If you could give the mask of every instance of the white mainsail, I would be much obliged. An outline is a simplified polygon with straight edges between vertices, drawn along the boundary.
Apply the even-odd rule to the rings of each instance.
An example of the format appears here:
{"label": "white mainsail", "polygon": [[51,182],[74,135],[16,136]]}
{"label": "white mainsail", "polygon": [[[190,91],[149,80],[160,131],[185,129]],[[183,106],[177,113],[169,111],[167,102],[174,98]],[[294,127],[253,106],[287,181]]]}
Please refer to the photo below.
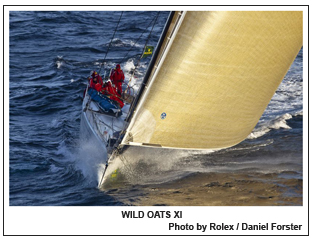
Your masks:
{"label": "white mainsail", "polygon": [[195,12],[183,12],[169,42],[162,44],[167,46],[164,53],[160,53],[157,69],[150,77],[147,88],[131,121],[121,145],[140,143],[153,144],[165,147],[188,149],[218,149],[232,146],[244,140],[252,131],[296,56],[302,46],[303,30],[303,17],[301,11],[225,11],[209,12],[205,11]]}

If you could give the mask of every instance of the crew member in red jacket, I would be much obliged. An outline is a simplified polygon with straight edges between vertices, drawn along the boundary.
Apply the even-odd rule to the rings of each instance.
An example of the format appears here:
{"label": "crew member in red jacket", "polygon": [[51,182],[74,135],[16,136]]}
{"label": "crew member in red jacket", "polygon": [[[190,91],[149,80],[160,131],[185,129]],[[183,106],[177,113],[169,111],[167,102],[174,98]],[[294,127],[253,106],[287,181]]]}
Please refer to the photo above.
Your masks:
{"label": "crew member in red jacket", "polygon": [[103,85],[103,81],[101,76],[95,71],[93,71],[92,70],[91,75],[89,78],[90,81],[90,85],[89,86],[94,89],[98,91],[100,91]]}
{"label": "crew member in red jacket", "polygon": [[112,72],[110,76],[110,78],[113,83],[117,89],[117,95],[120,96],[121,96],[122,92],[122,84],[124,80],[124,74],[120,67],[120,64],[117,64],[115,69]]}
{"label": "crew member in red jacket", "polygon": [[101,93],[104,95],[117,102],[120,108],[122,108],[124,105],[123,101],[119,98],[117,94],[116,89],[112,87],[111,82],[112,81],[109,81],[105,82],[101,90]]}

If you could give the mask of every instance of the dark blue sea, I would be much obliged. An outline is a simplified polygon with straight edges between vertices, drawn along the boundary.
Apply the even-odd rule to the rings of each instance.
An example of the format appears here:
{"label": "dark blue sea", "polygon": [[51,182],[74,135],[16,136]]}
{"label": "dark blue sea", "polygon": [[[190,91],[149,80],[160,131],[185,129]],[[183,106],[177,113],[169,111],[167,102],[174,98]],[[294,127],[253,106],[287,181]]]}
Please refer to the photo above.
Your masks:
{"label": "dark blue sea", "polygon": [[[133,205],[131,201],[139,201],[140,189],[145,189],[150,185],[131,186],[127,188],[105,191],[98,189],[96,178],[88,175],[88,168],[79,152],[79,135],[82,98],[90,70],[99,70],[105,58],[105,69],[101,69],[102,73],[107,75],[108,68],[120,63],[126,75],[126,80],[130,78],[132,68],[137,64],[150,32],[154,28],[147,44],[155,46],[165,24],[169,12],[124,12],[115,33],[121,12],[94,11],[90,12],[34,11],[11,11],[9,27],[9,116],[9,200],[11,206],[110,206]],[[183,179],[192,182],[195,177],[211,173],[249,174],[256,179],[264,178],[283,190],[284,197],[296,197],[300,202],[292,203],[280,198],[280,205],[301,205],[302,189],[301,184],[303,177],[303,50],[301,50],[255,129],[247,139],[237,146],[210,154],[197,152],[181,156],[181,163],[183,168],[173,180],[166,178],[168,189],[173,188]],[[143,77],[150,58],[140,60],[134,79],[139,83]],[[130,196],[132,200],[118,199],[118,191],[125,197]]]}

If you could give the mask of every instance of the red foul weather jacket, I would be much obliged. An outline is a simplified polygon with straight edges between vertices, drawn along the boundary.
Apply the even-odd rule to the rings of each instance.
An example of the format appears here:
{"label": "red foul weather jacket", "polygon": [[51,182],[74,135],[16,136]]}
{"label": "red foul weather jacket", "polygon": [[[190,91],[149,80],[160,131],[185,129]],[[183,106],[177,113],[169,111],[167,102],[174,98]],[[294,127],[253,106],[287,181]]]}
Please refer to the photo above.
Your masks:
{"label": "red foul weather jacket", "polygon": [[103,83],[103,81],[101,77],[102,76],[96,76],[97,80],[98,81],[94,81],[94,78],[91,78],[90,81],[90,87],[98,91],[100,91],[102,87]]}
{"label": "red foul weather jacket", "polygon": [[119,105],[121,109],[124,105],[124,103],[118,98],[117,93],[115,89],[116,88],[113,88],[110,82],[106,82],[106,83],[103,88],[102,87],[101,93],[107,96],[109,96],[109,98],[115,101],[119,104]]}
{"label": "red foul weather jacket", "polygon": [[125,76],[124,78],[124,74],[122,70],[120,69],[114,69],[111,74],[110,77],[111,80],[116,87],[117,89],[118,94],[121,95],[122,91],[122,81],[123,83]]}

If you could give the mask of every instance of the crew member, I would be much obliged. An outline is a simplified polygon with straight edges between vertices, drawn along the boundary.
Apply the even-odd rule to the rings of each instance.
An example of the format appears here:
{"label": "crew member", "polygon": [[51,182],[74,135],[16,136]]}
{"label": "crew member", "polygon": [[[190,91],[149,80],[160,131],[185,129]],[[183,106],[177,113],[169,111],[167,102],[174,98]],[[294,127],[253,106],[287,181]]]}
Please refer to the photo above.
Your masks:
{"label": "crew member", "polygon": [[116,89],[112,86],[111,81],[106,81],[108,82],[105,82],[101,90],[101,92],[102,94],[107,96],[112,100],[116,101],[121,109],[124,105],[123,101],[121,100],[117,94]]}
{"label": "crew member", "polygon": [[122,84],[124,81],[124,74],[120,67],[120,64],[117,64],[115,69],[112,72],[110,76],[111,81],[112,81],[115,86],[117,90],[117,95],[121,97],[122,91]]}
{"label": "crew member", "polygon": [[89,84],[90,88],[92,88],[98,91],[98,92],[101,91],[102,85],[103,87],[103,82],[102,78],[96,71],[92,71],[90,76],[89,78],[90,82]]}

